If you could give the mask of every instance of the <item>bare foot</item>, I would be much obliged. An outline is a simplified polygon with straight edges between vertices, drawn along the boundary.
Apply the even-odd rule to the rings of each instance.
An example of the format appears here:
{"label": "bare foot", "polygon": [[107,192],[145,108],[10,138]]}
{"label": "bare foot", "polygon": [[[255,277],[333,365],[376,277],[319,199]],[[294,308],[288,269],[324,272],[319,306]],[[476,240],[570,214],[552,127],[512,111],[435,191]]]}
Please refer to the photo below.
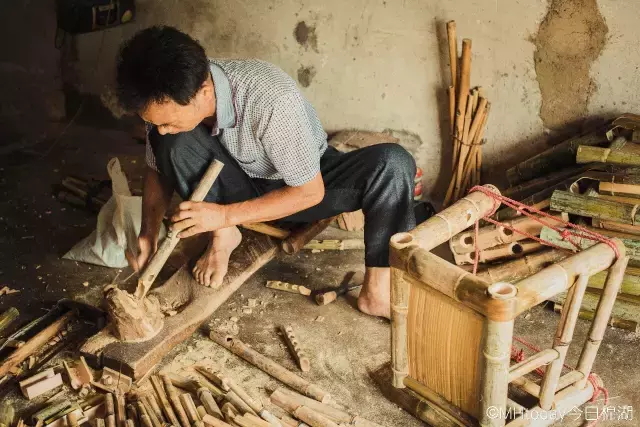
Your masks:
{"label": "bare foot", "polygon": [[236,226],[223,229],[211,233],[211,240],[205,252],[197,262],[193,270],[193,276],[199,284],[209,287],[217,288],[221,285],[224,278],[227,273],[229,260],[232,251],[241,243],[242,235]]}
{"label": "bare foot", "polygon": [[390,268],[374,267],[367,267],[363,284],[360,294],[357,301],[358,309],[364,313],[374,316],[384,317],[390,320]]}

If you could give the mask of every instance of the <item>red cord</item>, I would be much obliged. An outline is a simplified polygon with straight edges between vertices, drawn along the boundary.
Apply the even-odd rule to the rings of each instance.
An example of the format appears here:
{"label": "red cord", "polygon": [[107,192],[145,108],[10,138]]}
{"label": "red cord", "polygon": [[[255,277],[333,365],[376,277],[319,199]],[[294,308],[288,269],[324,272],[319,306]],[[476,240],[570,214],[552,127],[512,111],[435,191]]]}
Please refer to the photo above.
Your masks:
{"label": "red cord", "polygon": [[[483,186],[474,186],[469,192],[479,191],[491,198],[495,202],[491,212],[482,218],[487,222],[525,236],[545,245],[560,249],[565,249],[523,231],[514,228],[508,225],[490,218],[497,210],[499,206],[503,204],[521,214],[527,216],[559,233],[562,240],[570,242],[576,249],[581,250],[580,240],[584,239],[607,244],[612,248],[617,258],[620,258],[620,253],[615,243],[610,239],[598,233],[592,231],[584,227],[561,220],[540,210],[498,194]],[[604,396],[604,406],[609,404],[609,394],[601,379],[591,372],[588,377],[588,381],[592,384],[594,392],[589,402],[594,402],[602,393]],[[479,248],[478,244],[479,224],[479,219],[475,221],[474,230],[475,257],[474,261],[473,274],[476,274],[479,261]],[[517,363],[525,359],[524,350],[515,348],[512,344],[511,353],[511,358]],[[541,351],[538,347],[514,335],[513,339],[536,353]],[[544,371],[542,367],[535,370],[540,376],[544,376]],[[584,427],[592,427],[596,425],[598,420],[589,423]],[[566,369],[573,369],[569,365],[563,364]],[[553,224],[563,224],[562,228]],[[553,221],[547,223],[543,218]]]}
{"label": "red cord", "polygon": [[[469,192],[479,191],[494,200],[494,205],[491,212],[486,215],[482,218],[486,221],[499,227],[502,227],[545,245],[559,249],[564,249],[529,233],[514,228],[509,225],[490,218],[501,204],[503,204],[521,214],[531,218],[543,225],[548,227],[559,233],[562,239],[569,242],[577,249],[581,249],[580,241],[584,239],[604,243],[610,246],[614,252],[617,258],[620,258],[620,253],[615,243],[610,239],[598,233],[592,231],[584,227],[559,219],[540,210],[496,193],[483,186],[474,186]],[[475,223],[475,237],[474,241],[475,247],[473,274],[476,274],[479,261],[479,248],[477,244],[479,229],[479,218]],[[545,218],[553,221],[549,222],[542,219]],[[561,228],[554,224],[562,224]],[[574,237],[579,240],[574,240]]]}

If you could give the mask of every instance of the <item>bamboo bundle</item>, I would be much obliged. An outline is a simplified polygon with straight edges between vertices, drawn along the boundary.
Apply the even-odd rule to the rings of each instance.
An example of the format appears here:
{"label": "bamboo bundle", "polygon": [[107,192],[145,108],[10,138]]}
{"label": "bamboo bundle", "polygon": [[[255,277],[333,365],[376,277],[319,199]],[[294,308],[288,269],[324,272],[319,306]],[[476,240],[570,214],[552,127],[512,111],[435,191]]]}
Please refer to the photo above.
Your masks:
{"label": "bamboo bundle", "polygon": [[455,21],[449,21],[447,25],[451,82],[447,89],[448,93],[451,137],[453,146],[452,165],[452,178],[446,194],[444,205],[447,206],[467,193],[470,188],[481,183],[482,154],[481,147],[489,112],[490,105],[481,88],[470,89],[471,61],[471,49],[472,43],[470,39],[463,39],[460,61],[460,67],[458,67],[458,47]]}

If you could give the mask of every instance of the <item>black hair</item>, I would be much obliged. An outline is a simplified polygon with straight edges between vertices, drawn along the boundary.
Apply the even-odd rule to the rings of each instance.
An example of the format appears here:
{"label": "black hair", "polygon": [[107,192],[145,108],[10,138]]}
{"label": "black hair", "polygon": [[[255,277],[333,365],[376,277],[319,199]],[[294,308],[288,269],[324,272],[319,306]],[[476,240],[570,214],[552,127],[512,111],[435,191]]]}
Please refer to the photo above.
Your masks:
{"label": "black hair", "polygon": [[141,112],[152,102],[163,102],[169,99],[181,105],[186,105],[191,101],[208,77],[209,67],[204,48],[193,38],[175,28],[167,26],[155,26],[140,31],[121,46],[117,62],[117,84],[119,103],[128,112]]}

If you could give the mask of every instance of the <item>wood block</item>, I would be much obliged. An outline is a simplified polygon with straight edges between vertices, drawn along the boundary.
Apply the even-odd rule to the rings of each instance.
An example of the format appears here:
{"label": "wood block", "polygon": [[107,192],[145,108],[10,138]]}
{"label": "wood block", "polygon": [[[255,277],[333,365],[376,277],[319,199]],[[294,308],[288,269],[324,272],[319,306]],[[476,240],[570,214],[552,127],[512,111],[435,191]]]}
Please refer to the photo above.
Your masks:
{"label": "wood block", "polygon": [[30,400],[53,389],[62,385],[63,383],[61,374],[55,374],[55,375],[30,384],[22,388],[23,394]]}
{"label": "wood block", "polygon": [[55,374],[54,370],[51,368],[43,371],[24,380],[18,383],[21,389],[47,378],[53,377]]}
{"label": "wood block", "polygon": [[242,230],[244,238],[242,243],[234,252],[230,260],[228,273],[221,288],[213,289],[199,285],[192,276],[190,267],[186,264],[161,286],[152,290],[148,295],[157,298],[163,311],[176,310],[178,314],[164,319],[164,327],[155,337],[143,342],[119,342],[106,328],[89,339],[80,350],[87,357],[102,357],[103,363],[107,366],[137,380],[143,376],[155,365],[174,347],[188,337],[255,272],[279,253],[280,249],[279,242],[268,236],[247,230]]}

